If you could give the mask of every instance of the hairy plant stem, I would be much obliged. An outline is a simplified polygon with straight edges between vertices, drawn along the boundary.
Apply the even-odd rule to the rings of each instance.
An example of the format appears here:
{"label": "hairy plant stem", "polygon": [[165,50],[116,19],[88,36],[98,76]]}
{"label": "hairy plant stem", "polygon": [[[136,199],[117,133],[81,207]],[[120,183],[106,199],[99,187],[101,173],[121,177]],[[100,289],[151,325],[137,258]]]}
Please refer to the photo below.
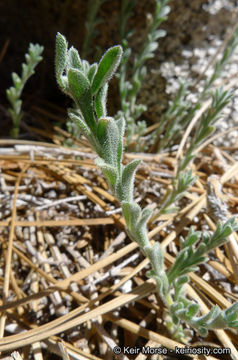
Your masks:
{"label": "hairy plant stem", "polygon": [[[238,328],[237,302],[223,312],[217,307],[212,308],[207,315],[199,317],[195,316],[199,311],[199,306],[195,303],[186,298],[185,284],[189,281],[189,272],[198,270],[197,265],[207,261],[206,253],[226,242],[226,238],[238,227],[233,218],[223,224],[219,223],[215,232],[212,236],[206,232],[202,235],[191,228],[186,239],[180,238],[180,250],[174,263],[166,273],[165,269],[163,251],[159,242],[150,242],[148,234],[147,223],[153,211],[148,207],[143,209],[134,201],[134,177],[141,160],[134,160],[126,165],[122,164],[123,152],[123,143],[125,128],[125,120],[122,116],[118,119],[107,116],[106,107],[106,99],[109,80],[118,67],[122,54],[122,48],[118,46],[111,47],[103,56],[99,63],[91,65],[84,60],[82,62],[75,48],[68,49],[66,39],[58,33],[56,51],[56,73],[57,81],[62,90],[74,100],[75,105],[74,109],[69,109],[69,116],[78,126],[80,130],[90,143],[99,156],[95,161],[96,165],[100,168],[107,180],[111,191],[121,204],[122,210],[126,225],[128,236],[139,245],[141,251],[150,261],[151,269],[147,273],[148,277],[153,278],[156,282],[159,295],[165,306],[167,316],[165,322],[172,336],[186,343],[186,337],[181,322],[185,322],[198,331],[201,335],[206,336],[209,329],[232,327]],[[196,144],[200,143],[203,138],[213,130],[211,126],[214,122],[217,115],[229,99],[229,94],[221,90],[215,93],[213,105],[196,133]],[[162,213],[171,211],[170,205],[179,200],[186,190],[195,180],[191,170],[186,172],[179,171],[175,179],[173,188],[162,206]],[[182,171],[191,159],[192,160],[190,152],[183,165]]]}

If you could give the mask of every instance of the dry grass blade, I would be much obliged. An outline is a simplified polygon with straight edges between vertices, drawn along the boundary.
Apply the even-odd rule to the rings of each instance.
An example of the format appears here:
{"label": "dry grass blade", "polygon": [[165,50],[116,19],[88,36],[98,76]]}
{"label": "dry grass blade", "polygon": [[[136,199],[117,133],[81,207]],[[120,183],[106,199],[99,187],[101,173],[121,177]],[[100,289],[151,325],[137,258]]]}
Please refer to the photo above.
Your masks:
{"label": "dry grass blade", "polygon": [[155,284],[148,281],[142,285],[138,287],[128,294],[124,294],[82,315],[78,316],[74,313],[73,319],[71,313],[63,316],[59,319],[53,321],[47,324],[18,335],[14,335],[6,337],[0,340],[0,351],[10,350],[14,348],[28,345],[34,342],[40,341],[58,333],[65,331],[75,326],[78,326],[86,321],[91,320],[99,316],[118,308],[119,307],[140,299],[155,291]]}
{"label": "dry grass blade", "polygon": [[[25,165],[23,169],[19,175],[15,185],[14,198],[12,209],[11,223],[10,230],[9,239],[7,248],[7,252],[5,270],[4,282],[3,289],[3,293],[2,295],[3,299],[3,303],[6,302],[8,297],[9,291],[10,271],[11,267],[12,253],[14,234],[16,217],[16,204],[18,192],[18,188],[21,181],[23,175],[27,169],[29,165]],[[0,338],[2,338],[4,334],[4,330],[6,318],[5,315],[2,315],[0,321]]]}
{"label": "dry grass blade", "polygon": [[61,356],[62,354],[62,359],[65,360],[70,360],[67,350],[67,349],[64,342],[62,341],[60,341],[58,345],[60,350]]}
{"label": "dry grass blade", "polygon": [[[15,226],[29,227],[33,226],[42,227],[49,227],[70,226],[91,226],[104,225],[113,224],[115,223],[113,219],[109,218],[99,218],[93,219],[86,219],[58,220],[34,221],[17,221],[15,222]],[[8,221],[0,221],[0,227],[8,227],[10,222],[10,220]]]}
{"label": "dry grass blade", "polygon": [[[98,334],[108,346],[110,349],[113,354],[113,349],[117,346],[116,342],[112,339],[112,335],[111,337],[100,324],[96,321],[93,324],[93,325],[96,330]],[[122,353],[121,353],[117,355],[117,359],[118,358],[121,360],[129,360],[129,358],[125,355]],[[106,351],[105,354],[106,356]]]}

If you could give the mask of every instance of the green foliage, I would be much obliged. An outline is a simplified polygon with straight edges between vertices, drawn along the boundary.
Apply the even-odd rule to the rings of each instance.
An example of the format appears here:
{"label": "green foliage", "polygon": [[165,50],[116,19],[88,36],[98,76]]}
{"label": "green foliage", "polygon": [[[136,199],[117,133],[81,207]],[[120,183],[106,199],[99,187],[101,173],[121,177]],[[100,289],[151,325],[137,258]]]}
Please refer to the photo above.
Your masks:
{"label": "green foliage", "polygon": [[197,265],[201,263],[205,263],[208,259],[205,254],[217,247],[221,246],[225,242],[227,237],[234,231],[238,230],[238,225],[232,217],[223,225],[219,222],[216,230],[212,236],[208,233],[204,233],[202,240],[197,246],[197,244],[201,238],[201,232],[195,232],[192,227],[189,232],[187,240],[182,237],[180,238],[180,242],[181,250],[176,259],[175,263],[171,268],[168,273],[168,277],[170,284],[177,278],[190,272],[198,271]]}
{"label": "green foliage", "polygon": [[238,26],[225,48],[223,52],[223,54],[220,60],[216,61],[213,73],[209,79],[205,82],[204,90],[203,91],[203,95],[205,95],[207,91],[218,77],[221,75],[224,70],[225,67],[229,61],[233,54],[238,44]]}
{"label": "green foliage", "polygon": [[115,72],[120,62],[120,61],[122,54],[122,48],[119,46],[115,46],[111,48],[110,48],[103,56],[99,63],[97,71],[94,77],[93,76],[92,89],[93,95],[97,94],[98,90],[109,81],[112,76]]}
{"label": "green foliage", "polygon": [[163,214],[175,212],[178,210],[178,207],[173,207],[171,208],[170,206],[179,200],[194,182],[195,182],[196,178],[192,173],[192,170],[190,170],[186,172],[179,172],[177,177],[173,180],[173,186],[171,191],[169,190],[167,194],[159,212],[159,214]]}
{"label": "green foliage", "polygon": [[155,279],[158,287],[159,294],[162,300],[165,304],[165,305],[169,307],[169,284],[168,277],[165,271],[164,264],[164,260],[162,248],[158,242],[157,242],[152,246],[148,246],[144,248],[145,255],[149,258],[152,268],[153,269],[147,272],[147,276]]}
{"label": "green foliage", "polygon": [[22,70],[21,77],[13,71],[12,78],[14,86],[6,90],[7,97],[12,107],[8,109],[12,119],[13,125],[11,132],[12,137],[16,139],[18,138],[20,122],[24,114],[21,109],[22,105],[22,101],[20,98],[24,87],[27,81],[35,72],[35,68],[42,59],[41,55],[43,51],[43,47],[37,44],[30,44],[29,46],[28,53],[25,54],[26,63],[22,63]]}
{"label": "green foliage", "polygon": [[212,103],[210,107],[207,111],[201,118],[199,122],[194,136],[189,147],[179,165],[178,172],[183,171],[187,167],[190,162],[195,156],[195,151],[198,146],[214,131],[216,122],[219,120],[220,114],[223,109],[229,102],[231,98],[231,93],[222,89],[224,88],[218,88],[213,94],[213,98]]}
{"label": "green foliage", "polygon": [[[147,36],[139,54],[135,56],[130,78],[128,78],[129,68],[128,60],[131,55],[131,49],[129,48],[128,39],[131,36],[132,32],[126,33],[126,22],[131,15],[133,6],[136,2],[129,3],[129,1],[123,1],[122,4],[120,27],[119,26],[120,31],[121,41],[123,46],[124,54],[119,73],[119,87],[121,98],[121,105],[122,111],[118,112],[117,117],[124,116],[126,120],[127,128],[127,145],[129,148],[135,134],[139,138],[142,136],[146,128],[145,122],[140,122],[136,123],[136,121],[142,114],[146,110],[146,106],[141,104],[137,104],[137,98],[147,72],[146,66],[145,65],[148,60],[154,57],[154,54],[158,46],[158,39],[165,36],[165,30],[158,30],[158,28],[161,24],[166,19],[170,9],[167,5],[170,0],[155,0],[155,8],[152,19],[147,31]],[[132,150],[139,150],[138,146],[132,146]]]}
{"label": "green foliage", "polygon": [[[208,314],[198,317],[199,306],[186,298],[185,285],[189,280],[189,272],[198,270],[198,265],[207,261],[207,252],[226,242],[229,235],[238,228],[238,224],[232,218],[223,224],[219,223],[214,234],[196,232],[191,227],[187,239],[181,237],[180,242],[181,249],[173,266],[166,273],[162,248],[158,242],[151,244],[148,235],[147,225],[152,213],[150,208],[141,209],[140,205],[135,202],[133,197],[135,172],[141,160],[135,160],[126,165],[122,165],[123,151],[123,140],[125,129],[125,121],[122,116],[117,120],[109,116],[105,116],[106,112],[107,83],[116,70],[123,50],[118,46],[109,49],[102,58],[98,66],[94,64],[93,71],[89,63],[85,61],[70,62],[68,59],[71,53],[66,47],[61,55],[66,57],[66,61],[60,61],[61,48],[58,43],[56,47],[56,74],[59,78],[58,83],[63,91],[74,99],[74,109],[69,109],[69,116],[78,126],[98,155],[95,162],[105,176],[111,190],[121,204],[123,215],[125,219],[127,232],[131,239],[139,245],[142,252],[150,260],[151,270],[146,274],[156,280],[159,295],[167,309],[168,315],[166,321],[169,330],[173,336],[183,341],[186,339],[182,324],[185,322],[193,328],[198,330],[201,335],[206,336],[208,329],[224,328],[228,327],[238,329],[237,302],[226,310],[222,311],[216,306],[210,310]],[[212,106],[198,127],[195,144],[200,143],[207,134],[207,128],[214,124],[219,112],[225,105],[230,96],[221,89],[215,93]],[[174,180],[173,188],[161,208],[160,213],[165,213],[171,211],[170,206],[181,198],[183,194],[195,180],[191,170],[185,172],[180,170]],[[58,34],[56,40],[66,44],[66,40],[62,41],[62,35]],[[75,58],[79,59],[78,55],[74,53]],[[63,69],[62,63],[66,64]]]}
{"label": "green foliage", "polygon": [[83,45],[82,50],[82,55],[84,58],[92,52],[91,44],[98,32],[97,32],[96,28],[99,24],[103,22],[102,18],[98,16],[98,12],[101,6],[106,0],[91,0],[88,2],[88,6],[87,19],[85,25],[86,29],[86,33],[85,33]]}

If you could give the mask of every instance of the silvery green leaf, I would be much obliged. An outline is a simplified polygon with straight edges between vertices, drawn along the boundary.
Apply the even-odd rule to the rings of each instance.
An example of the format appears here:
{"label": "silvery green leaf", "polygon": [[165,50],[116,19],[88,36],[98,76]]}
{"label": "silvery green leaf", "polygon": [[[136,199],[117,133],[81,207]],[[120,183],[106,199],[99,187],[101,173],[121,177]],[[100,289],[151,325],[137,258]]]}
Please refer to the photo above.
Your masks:
{"label": "silvery green leaf", "polygon": [[184,310],[184,304],[181,302],[176,302],[171,305],[171,310],[172,314],[176,314],[180,312],[182,311],[180,310]]}
{"label": "silvery green leaf", "polygon": [[95,63],[91,65],[88,71],[88,74],[87,75],[90,82],[91,84],[93,80],[98,67],[97,63]]}
{"label": "silvery green leaf", "polygon": [[164,17],[169,14],[170,10],[170,7],[168,6],[164,6],[160,11],[160,17]]}
{"label": "silvery green leaf", "polygon": [[[17,115],[19,115],[21,111],[22,104],[22,100],[16,100],[14,105],[14,109]],[[23,114],[22,115],[23,117]]]}
{"label": "silvery green leaf", "polygon": [[166,35],[166,31],[161,29],[156,31],[155,31],[153,35],[153,40],[157,40],[158,38],[165,37]]}
{"label": "silvery green leaf", "polygon": [[154,56],[153,52],[158,48],[158,43],[156,42],[151,42],[148,47],[148,56],[147,54],[146,58],[150,58]]}
{"label": "silvery green leaf", "polygon": [[123,142],[123,138],[125,130],[125,124],[126,126],[124,115],[123,117],[123,113],[119,118],[120,119],[116,120],[116,123],[118,127],[119,132],[119,136]]}
{"label": "silvery green leaf", "polygon": [[27,64],[23,63],[22,66],[22,80],[25,82],[30,75],[33,74],[33,70],[29,68]]}
{"label": "silvery green leaf", "polygon": [[13,125],[18,127],[23,116],[23,113],[20,112],[19,107],[16,109],[10,109],[8,110],[11,115],[13,123]]}
{"label": "silvery green leaf", "polygon": [[179,167],[179,171],[183,171],[187,166],[195,157],[195,155],[193,154],[186,154],[182,159],[180,162]]}
{"label": "silvery green leaf", "polygon": [[226,226],[228,225],[232,227],[232,231],[237,231],[238,229],[238,223],[235,219],[234,217],[230,217],[232,218],[228,219],[224,225]]}
{"label": "silvery green leaf", "polygon": [[177,187],[177,191],[178,195],[182,193],[187,190],[189,186],[190,186],[196,181],[197,177],[193,176],[192,170],[190,170],[186,172],[180,172],[179,174]]}
{"label": "silvery green leaf", "polygon": [[184,264],[187,258],[187,251],[186,249],[182,249],[179,253],[177,258],[175,262],[169,270],[168,274],[168,278],[171,284],[177,277],[179,277],[180,276],[181,268],[183,268],[183,264]]}
{"label": "silvery green leaf", "polygon": [[116,122],[116,124],[118,128],[119,134],[119,138],[117,152],[117,164],[118,172],[121,176],[122,163],[123,147],[123,140],[125,129],[125,120],[124,116],[121,116]]}
{"label": "silvery green leaf", "polygon": [[157,284],[158,290],[159,295],[166,306],[168,306],[166,302],[166,296],[168,293],[168,288],[169,286],[167,278],[165,274],[166,273],[162,273],[158,276],[154,270],[150,270],[146,272],[146,275],[147,277],[155,279]]}
{"label": "silvery green leaf", "polygon": [[197,243],[199,240],[201,236],[201,232],[196,232],[192,226],[189,230],[189,232],[186,240],[185,241],[183,237],[180,237],[180,245],[182,249],[186,247],[191,246]]}
{"label": "silvery green leaf", "polygon": [[65,69],[67,61],[67,42],[64,36],[59,33],[57,33],[56,40],[56,54],[55,59],[56,73],[56,77],[57,81],[61,87],[63,85],[61,82],[61,74],[62,76]]}
{"label": "silvery green leaf", "polygon": [[102,146],[107,140],[107,136],[109,123],[111,120],[111,118],[106,117],[104,118],[100,118],[97,127],[97,137],[99,141],[101,144]]}
{"label": "silvery green leaf", "polygon": [[139,205],[133,202],[124,202],[123,200],[122,205],[123,214],[126,222],[127,228],[128,226],[129,231],[134,232],[135,228],[136,230],[137,223],[140,217],[141,213],[141,209]]}
{"label": "silvery green leaf", "polygon": [[139,220],[138,227],[142,228],[144,225],[145,227],[152,213],[152,209],[151,209],[147,207],[143,209],[141,215],[141,219]]}
{"label": "silvery green leaf", "polygon": [[238,301],[236,302],[224,311],[225,312],[225,316],[230,320],[228,321],[234,321],[236,318],[238,321]]}
{"label": "silvery green leaf", "polygon": [[99,63],[97,71],[94,77],[92,85],[92,89],[93,95],[97,93],[97,92],[105,83],[109,81],[112,76],[115,72],[120,62],[120,61],[122,54],[122,50],[121,46],[115,46],[111,48],[103,55],[103,56]]}
{"label": "silvery green leaf", "polygon": [[163,251],[159,243],[160,242],[156,242],[152,245],[144,247],[144,251],[148,258],[149,258],[152,265],[153,271],[154,269],[155,274],[160,275],[163,273],[164,273],[164,260]]}
{"label": "silvery green leaf", "polygon": [[95,97],[94,105],[97,116],[98,119],[102,117],[106,117],[107,113],[106,105],[108,86],[108,84],[105,84],[104,86],[100,88]]}
{"label": "silvery green leaf", "polygon": [[183,285],[188,282],[189,282],[189,276],[187,275],[183,275],[185,276],[178,277],[175,282],[175,286],[177,287],[177,286],[179,287]]}
{"label": "silvery green leaf", "polygon": [[80,103],[82,102],[82,98],[86,97],[85,94],[91,94],[90,88],[90,84],[87,78],[82,71],[81,71],[77,69],[71,69],[73,68],[69,69],[68,75],[69,87],[71,91],[76,102],[76,103]]}
{"label": "silvery green leaf", "polygon": [[[193,265],[189,266],[188,266],[184,269],[180,271],[179,275],[181,275],[181,276],[186,274],[190,272],[194,272],[193,273],[199,270],[199,267],[195,266],[191,266]],[[200,258],[195,262],[199,264],[202,263],[207,262],[208,258],[206,257],[202,257]]]}
{"label": "silvery green leaf", "polygon": [[200,129],[202,130],[198,130],[198,133],[196,135],[196,140],[195,138],[196,144],[198,144],[204,139],[207,137],[214,131],[215,127],[213,126],[208,126],[205,128]]}
{"label": "silvery green leaf", "polygon": [[116,122],[113,118],[109,117],[102,117],[104,118],[100,118],[98,123],[97,130],[97,136],[98,140],[101,145],[103,150],[103,155],[99,155],[108,163],[114,167],[117,167],[117,156],[119,140],[119,131]]}
{"label": "silvery green leaf", "polygon": [[[238,302],[236,302],[227,309],[222,311],[217,305],[212,308],[208,313],[200,317],[195,317],[191,318],[189,322],[191,326],[198,329],[198,330],[202,335],[203,337],[203,334],[207,334],[207,329],[224,329],[229,327],[238,329],[238,322],[234,319],[238,318],[237,308],[238,310]],[[181,317],[184,318],[184,316]]]}
{"label": "silvery green leaf", "polygon": [[81,61],[82,67],[82,71],[85,75],[86,74],[88,73],[90,69],[90,65],[88,61],[87,60],[83,60]]}
{"label": "silvery green leaf", "polygon": [[[44,48],[45,47],[38,45],[40,44],[34,44],[30,43],[28,51],[30,55],[30,62],[35,62],[37,63],[41,61],[42,60],[41,53],[43,52]],[[28,55],[27,53],[26,56]]]}
{"label": "silvery green leaf", "polygon": [[32,56],[34,55],[32,53],[31,56],[29,54],[25,54],[26,63],[29,64],[30,64],[31,57]]}
{"label": "silvery green leaf", "polygon": [[[206,244],[205,244],[202,242],[201,242],[196,250],[196,256],[199,257],[205,254],[207,251],[208,250]],[[204,261],[207,261],[206,257],[205,259],[204,257]]]}
{"label": "silvery green leaf", "polygon": [[224,226],[224,230],[223,230],[221,235],[222,237],[226,237],[232,234],[233,230],[231,226],[228,224]]}
{"label": "silvery green leaf", "polygon": [[178,277],[174,282],[175,295],[174,299],[177,300],[182,296],[184,296],[184,290],[185,292],[184,284],[188,283],[189,281],[189,277],[188,275],[184,275],[179,277]]}
{"label": "silvery green leaf", "polygon": [[20,90],[22,85],[22,81],[20,77],[14,72],[13,71],[12,76],[13,82],[16,89],[16,90]]}
{"label": "silvery green leaf", "polygon": [[88,80],[82,71],[75,69],[70,68],[68,72],[68,79],[69,89],[76,103],[79,107],[83,115],[84,119],[88,126],[94,133],[96,129],[96,124],[93,111],[92,105],[92,101],[91,86]]}
{"label": "silvery green leaf", "polygon": [[206,238],[206,241],[204,241],[206,244],[207,251],[211,250],[216,247],[221,245],[226,242],[227,242],[227,236],[229,236],[232,232],[237,230],[238,226],[238,225],[234,218],[231,218],[228,220],[223,224],[219,221],[215,232],[214,233],[211,237]]}
{"label": "silvery green leaf", "polygon": [[8,99],[11,103],[14,103],[17,98],[18,98],[16,89],[14,87],[10,87],[10,88],[6,90],[6,92]]}
{"label": "silvery green leaf", "polygon": [[177,325],[178,325],[180,320],[179,319],[176,315],[176,313],[172,313],[172,319],[174,324]]}
{"label": "silvery green leaf", "polygon": [[76,123],[84,135],[88,138],[90,137],[91,133],[89,128],[85,122],[84,123],[83,119],[73,113],[69,111],[68,114],[71,120]]}
{"label": "silvery green leaf", "polygon": [[[164,258],[162,249],[159,243],[157,242],[152,245],[144,246],[143,249],[144,252],[149,259],[152,267],[152,271],[151,272],[147,272],[147,276],[153,277],[157,282],[158,287],[159,289],[159,293],[165,303],[166,303],[166,295],[168,294],[169,288],[169,283],[164,267]],[[137,228],[141,227],[138,223]]]}
{"label": "silvery green leaf", "polygon": [[186,310],[186,316],[189,318],[193,318],[198,312],[200,308],[198,304],[194,303],[191,304],[191,306],[190,304]]}
{"label": "silvery green leaf", "polygon": [[[220,317],[221,313],[221,310],[218,305],[215,305],[208,313],[204,315],[199,318],[199,323],[205,323],[208,328],[211,326],[215,319],[219,319],[217,318]],[[222,319],[222,323],[221,327],[222,327],[226,324],[224,324],[224,319]]]}
{"label": "silvery green leaf", "polygon": [[106,177],[112,190],[113,190],[117,179],[117,172],[115,168],[113,166],[106,164],[104,160],[100,158],[96,158],[95,161],[96,165],[101,168],[102,171]]}
{"label": "silvery green leaf", "polygon": [[82,68],[81,60],[77,50],[73,47],[71,47],[68,52],[67,67],[70,68],[70,67],[81,70]]}
{"label": "silvery green leaf", "polygon": [[135,175],[136,168],[137,168],[141,161],[142,160],[133,160],[133,161],[125,166],[122,172],[121,185],[121,192],[122,190],[121,199],[122,201],[126,201],[131,202],[133,198],[134,179]]}

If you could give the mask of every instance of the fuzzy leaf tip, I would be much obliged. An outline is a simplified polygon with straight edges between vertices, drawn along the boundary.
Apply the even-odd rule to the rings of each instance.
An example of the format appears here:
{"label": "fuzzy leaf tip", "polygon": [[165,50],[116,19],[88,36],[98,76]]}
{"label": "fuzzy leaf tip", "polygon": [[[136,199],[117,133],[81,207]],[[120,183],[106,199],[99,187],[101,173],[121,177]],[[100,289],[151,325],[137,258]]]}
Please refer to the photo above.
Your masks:
{"label": "fuzzy leaf tip", "polygon": [[105,53],[100,61],[98,68],[93,80],[92,87],[92,94],[96,94],[101,87],[110,80],[110,79],[115,72],[120,62],[122,54],[122,50],[121,46],[115,46],[113,47],[112,47]]}

